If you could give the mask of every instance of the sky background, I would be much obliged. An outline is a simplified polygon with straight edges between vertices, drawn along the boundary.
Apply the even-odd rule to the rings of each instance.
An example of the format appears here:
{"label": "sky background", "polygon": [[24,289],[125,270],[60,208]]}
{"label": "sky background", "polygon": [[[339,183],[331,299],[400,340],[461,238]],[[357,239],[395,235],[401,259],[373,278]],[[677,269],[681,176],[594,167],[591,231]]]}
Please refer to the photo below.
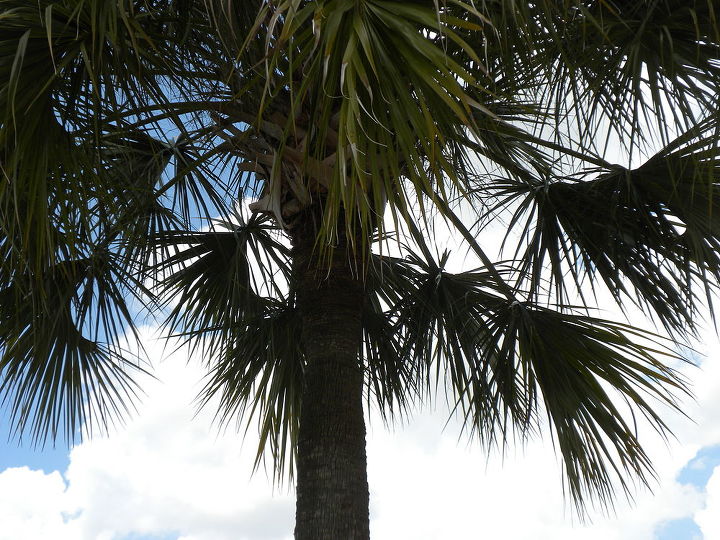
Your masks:
{"label": "sky background", "polygon": [[[709,331],[697,348],[704,353],[699,368],[684,367],[695,391],[696,401],[686,400],[684,409],[694,422],[675,414],[666,415],[678,439],[666,443],[650,431],[641,437],[657,468],[659,481],[653,493],[638,489],[634,506],[619,500],[615,515],[592,514],[592,523],[579,523],[563,500],[560,469],[548,437],[508,451],[504,458],[462,438],[458,422],[446,424],[447,408],[442,401],[389,430],[374,412],[369,415],[369,478],[371,489],[371,527],[373,540],[507,539],[640,540],[720,540],[720,346],[715,335]],[[156,368],[157,379],[144,381],[146,395],[133,418],[108,436],[81,443],[69,452],[63,449],[36,451],[4,443],[0,457],[0,540],[21,540],[271,540],[292,538],[295,499],[287,488],[275,488],[263,470],[251,475],[256,440],[252,431],[245,437],[232,431],[220,432],[212,423],[211,409],[197,414],[193,402],[202,378],[202,368],[182,349],[171,355],[152,327],[142,328],[143,341]]]}
{"label": "sky background", "polygon": [[[379,540],[720,540],[720,340],[709,326],[694,345],[696,366],[676,365],[688,378],[696,398],[684,400],[683,410],[691,419],[667,410],[663,415],[677,437],[667,442],[640,424],[640,439],[655,464],[658,477],[653,492],[638,487],[632,504],[619,497],[614,513],[591,512],[590,521],[580,523],[563,497],[561,470],[547,429],[543,438],[507,450],[505,455],[488,451],[461,434],[461,424],[448,418],[448,408],[442,398],[420,410],[404,423],[387,428],[375,410],[368,413],[368,464],[371,504],[371,538]],[[212,422],[212,408],[198,412],[193,401],[201,387],[204,370],[186,349],[168,346],[154,326],[141,328],[142,341],[157,378],[138,381],[146,393],[130,420],[104,437],[97,437],[74,447],[36,450],[7,441],[7,417],[0,415],[0,540],[291,540],[294,523],[294,496],[288,486],[273,486],[270,474],[261,469],[252,475],[257,438],[252,428],[246,435],[233,429],[221,431]],[[435,231],[454,252],[449,271],[474,267],[448,233]],[[609,309],[613,300],[601,299],[601,317],[617,318],[619,314]],[[499,245],[501,236],[492,233],[485,244]],[[644,325],[640,316],[631,311],[630,317]]]}

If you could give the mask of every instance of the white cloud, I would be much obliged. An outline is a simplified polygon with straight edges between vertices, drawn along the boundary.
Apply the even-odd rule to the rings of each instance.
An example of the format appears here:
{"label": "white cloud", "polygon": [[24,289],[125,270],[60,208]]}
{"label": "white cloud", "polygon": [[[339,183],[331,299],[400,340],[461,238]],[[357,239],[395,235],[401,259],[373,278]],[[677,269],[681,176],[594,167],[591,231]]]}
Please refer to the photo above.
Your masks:
{"label": "white cloud", "polygon": [[[492,538],[515,540],[651,540],[658,525],[665,521],[690,516],[702,506],[702,494],[692,487],[680,485],[672,479],[685,462],[668,459],[658,461],[658,472],[663,483],[653,494],[645,490],[637,493],[635,506],[619,501],[616,514],[611,517],[594,516],[591,523],[582,524],[572,517],[569,504],[564,503],[561,492],[560,469],[549,441],[532,441],[525,450],[512,452],[503,460],[496,454],[487,459],[481,448],[457,441],[457,426],[452,424],[444,436],[433,436],[433,432],[415,433],[412,428],[392,435],[374,429],[370,447],[370,481],[373,498],[373,540],[426,540]],[[653,440],[647,449],[654,455],[672,454],[660,440]],[[436,430],[442,426],[442,415],[423,417],[427,428],[431,417]],[[688,460],[694,451],[685,451]]]}
{"label": "white cloud", "polygon": [[[194,418],[195,409],[192,403],[202,377],[202,370],[182,352],[156,364],[158,381],[148,380],[142,385],[147,394],[137,417],[111,435],[86,442],[74,448],[70,455],[70,464],[66,473],[67,489],[59,472],[48,475],[26,469],[4,471],[0,491],[7,500],[2,506],[12,517],[1,521],[8,540],[24,538],[9,530],[6,523],[17,523],[13,531],[21,530],[24,520],[36,523],[26,538],[59,538],[57,531],[73,530],[66,537],[75,540],[111,540],[131,533],[153,535],[175,532],[190,540],[280,539],[289,537],[292,531],[294,505],[291,496],[281,490],[273,491],[271,483],[261,471],[251,478],[254,439],[246,438],[242,452],[243,438],[233,432],[220,434],[212,422],[212,411],[203,411]],[[152,339],[146,330],[144,340],[150,356],[157,359],[162,356],[162,344]],[[12,495],[14,484],[38,486],[16,497]],[[34,497],[35,490],[45,494],[40,505]],[[73,514],[63,523],[62,512]]]}
{"label": "white cloud", "polygon": [[720,540],[720,466],[714,468],[714,471],[706,486],[707,495],[705,508],[695,514],[695,520],[698,524],[703,534],[703,540]]}
{"label": "white cloud", "polygon": [[[153,535],[174,532],[184,540],[276,540],[292,536],[294,508],[293,496],[281,490],[273,492],[271,483],[262,471],[250,477],[255,448],[254,436],[244,439],[234,433],[218,434],[209,410],[194,417],[193,399],[203,372],[181,352],[162,362],[156,361],[158,379],[143,385],[148,394],[137,417],[111,435],[84,443],[73,449],[64,481],[58,472],[48,474],[23,468],[0,472],[0,539],[116,540],[131,533]],[[667,444],[652,434],[643,441],[655,462],[661,482],[654,494],[638,491],[634,507],[619,502],[615,517],[596,516],[591,524],[574,523],[562,500],[560,471],[549,440],[531,442],[525,450],[512,450],[504,460],[496,454],[487,459],[482,449],[459,438],[459,426],[452,421],[444,431],[445,411],[420,413],[404,427],[387,430],[374,415],[369,430],[369,465],[373,540],[431,540],[489,538],[512,540],[652,540],[656,529],[664,521],[696,515],[707,540],[719,540],[717,518],[720,513],[720,473],[717,468],[707,490],[707,501],[703,492],[673,480],[700,447],[720,442],[720,365],[710,356],[701,370],[689,369],[698,395],[697,405],[688,406],[688,412],[698,420],[696,425],[677,416],[670,420],[680,440]],[[160,359],[163,355],[161,343],[150,340],[149,330],[143,334],[150,357]]]}
{"label": "white cloud", "polygon": [[63,514],[67,509],[65,493],[65,484],[59,472],[55,471],[49,474],[36,470],[31,470],[26,467],[10,468],[0,472],[0,540],[36,540],[40,538],[51,538],[59,540],[73,540],[73,527],[64,522]]}

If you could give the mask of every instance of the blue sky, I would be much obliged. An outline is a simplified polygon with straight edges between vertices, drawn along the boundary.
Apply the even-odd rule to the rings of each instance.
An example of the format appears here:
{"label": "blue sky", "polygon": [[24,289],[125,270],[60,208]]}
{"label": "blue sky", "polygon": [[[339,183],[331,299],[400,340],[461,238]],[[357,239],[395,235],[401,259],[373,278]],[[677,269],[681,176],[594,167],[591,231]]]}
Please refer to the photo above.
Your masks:
{"label": "blue sky", "polygon": [[66,445],[61,444],[55,447],[51,444],[47,444],[44,448],[33,448],[28,444],[20,444],[14,440],[9,440],[6,417],[4,415],[0,424],[0,471],[8,468],[25,466],[35,469],[40,469],[47,473],[54,471],[52,470],[64,471],[69,464],[68,449]]}
{"label": "blue sky", "polygon": [[[697,454],[680,472],[676,478],[679,483],[692,486],[700,490],[704,490],[716,467],[720,467],[720,444],[701,449]],[[657,540],[695,540],[703,538],[702,532],[695,521],[689,517],[669,521],[660,525],[657,531]]]}
{"label": "blue sky", "polygon": [[695,540],[703,538],[701,530],[692,518],[681,518],[683,519],[673,520],[660,525],[657,531],[657,540]]}
{"label": "blue sky", "polygon": [[704,488],[711,476],[715,467],[720,466],[720,445],[713,446],[702,448],[696,455],[680,472],[677,478],[680,483],[692,485],[700,489]]}

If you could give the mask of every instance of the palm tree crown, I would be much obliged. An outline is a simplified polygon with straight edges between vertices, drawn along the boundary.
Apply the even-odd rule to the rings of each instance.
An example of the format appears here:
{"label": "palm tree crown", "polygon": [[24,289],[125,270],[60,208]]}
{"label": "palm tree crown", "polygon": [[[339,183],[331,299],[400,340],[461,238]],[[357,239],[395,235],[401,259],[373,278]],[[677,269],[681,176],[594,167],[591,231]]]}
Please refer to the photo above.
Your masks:
{"label": "palm tree crown", "polygon": [[[99,432],[128,411],[138,390],[132,377],[148,365],[124,352],[123,341],[133,334],[139,306],[164,320],[170,334],[183,336],[206,361],[208,374],[200,400],[218,402],[220,422],[256,421],[261,435],[258,460],[268,451],[279,477],[300,467],[298,490],[311,475],[302,455],[321,440],[306,432],[326,410],[328,381],[353,380],[363,445],[362,393],[389,419],[443,390],[471,433],[489,446],[533,435],[546,415],[564,467],[568,493],[581,511],[589,499],[610,506],[614,492],[652,479],[652,467],[616,397],[666,435],[657,404],[676,407],[687,386],[674,368],[674,341],[691,335],[720,278],[719,150],[720,34],[718,8],[708,0],[445,1],[338,0],[262,2],[230,0],[0,0],[0,395],[15,433],[37,442]],[[597,293],[607,289],[621,308],[638,307],[655,320],[669,339],[591,315]],[[448,253],[438,253],[433,226],[441,221],[457,232],[479,267],[455,274],[447,269]],[[507,260],[494,262],[477,239],[482,229],[505,227]],[[345,366],[331,376],[317,365]]]}

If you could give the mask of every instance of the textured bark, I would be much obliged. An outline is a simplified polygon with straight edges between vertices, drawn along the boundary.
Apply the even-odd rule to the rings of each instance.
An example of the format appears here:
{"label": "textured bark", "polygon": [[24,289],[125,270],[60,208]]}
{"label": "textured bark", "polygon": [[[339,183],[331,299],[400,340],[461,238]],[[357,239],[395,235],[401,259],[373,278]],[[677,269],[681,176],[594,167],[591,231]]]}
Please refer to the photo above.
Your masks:
{"label": "textured bark", "polygon": [[314,233],[294,237],[293,264],[297,287],[297,303],[303,322],[302,338],[307,360],[298,442],[297,471],[296,540],[367,540],[369,536],[369,501],[364,421],[362,404],[363,374],[358,358],[361,336],[361,318],[363,298],[363,287],[345,241],[341,239],[330,260],[321,265],[313,254]]}

